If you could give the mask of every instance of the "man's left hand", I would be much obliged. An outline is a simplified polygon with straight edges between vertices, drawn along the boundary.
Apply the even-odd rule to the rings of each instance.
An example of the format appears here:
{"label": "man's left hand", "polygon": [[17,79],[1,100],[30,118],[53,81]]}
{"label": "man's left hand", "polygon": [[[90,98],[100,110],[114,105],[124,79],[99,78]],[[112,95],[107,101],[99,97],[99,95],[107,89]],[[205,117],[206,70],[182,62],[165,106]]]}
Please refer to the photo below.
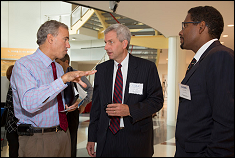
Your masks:
{"label": "man's left hand", "polygon": [[85,106],[82,105],[78,108],[79,110],[80,115],[85,109]]}
{"label": "man's left hand", "polygon": [[68,107],[67,103],[66,105],[65,103],[65,109],[69,112],[76,110],[78,107],[79,102],[77,100],[74,104]]}
{"label": "man's left hand", "polygon": [[110,116],[128,116],[130,115],[129,106],[125,104],[115,103],[111,104],[108,104],[106,109],[106,113]]}

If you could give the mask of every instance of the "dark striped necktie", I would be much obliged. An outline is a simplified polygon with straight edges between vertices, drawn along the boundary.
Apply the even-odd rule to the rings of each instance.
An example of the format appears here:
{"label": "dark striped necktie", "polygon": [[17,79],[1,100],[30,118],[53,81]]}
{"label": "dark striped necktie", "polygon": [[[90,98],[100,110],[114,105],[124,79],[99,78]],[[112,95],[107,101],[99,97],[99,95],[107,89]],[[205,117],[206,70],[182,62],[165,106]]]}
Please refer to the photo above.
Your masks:
{"label": "dark striped necktie", "polygon": [[[117,70],[115,82],[114,89],[113,99],[113,103],[122,103],[122,95],[123,83],[123,79],[121,69],[122,65],[120,63],[118,66],[118,70]],[[110,124],[109,129],[113,132],[111,133],[116,134],[120,129],[120,116],[111,116],[110,119]]]}
{"label": "dark striped necktie", "polygon": [[194,57],[189,65],[187,70],[186,73],[186,75],[195,64],[197,61]]}
{"label": "dark striped necktie", "polygon": [[[67,117],[65,112],[59,112],[63,110],[64,110],[63,102],[62,100],[62,96],[60,92],[57,96],[58,103],[59,119],[60,123],[60,127],[65,131],[67,130],[68,126]],[[57,75],[55,63],[53,62],[50,64],[52,65],[54,80],[58,79],[57,78]]]}

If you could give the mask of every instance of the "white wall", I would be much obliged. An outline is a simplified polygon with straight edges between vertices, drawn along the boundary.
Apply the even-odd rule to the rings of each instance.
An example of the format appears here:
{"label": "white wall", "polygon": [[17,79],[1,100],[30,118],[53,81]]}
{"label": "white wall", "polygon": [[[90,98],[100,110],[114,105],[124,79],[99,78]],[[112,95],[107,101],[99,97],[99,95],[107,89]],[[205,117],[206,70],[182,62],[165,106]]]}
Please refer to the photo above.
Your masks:
{"label": "white wall", "polygon": [[[100,61],[106,52],[104,49],[105,44],[103,39],[99,39],[95,40],[91,40],[81,41],[73,42],[75,41],[70,41],[70,60],[73,61],[92,61],[96,62],[96,63]],[[91,48],[92,47],[94,48]]]}
{"label": "white wall", "polygon": [[18,48],[35,49],[39,46],[36,43],[36,37],[37,31],[41,24],[47,20],[45,15],[49,15],[53,14],[54,15],[70,13],[71,11],[71,4],[65,2],[57,1],[1,1],[1,47],[14,48]]}
{"label": "white wall", "polygon": [[9,2],[7,1],[1,1],[1,47],[8,47],[8,31],[9,33],[8,25],[9,19],[8,10]]}

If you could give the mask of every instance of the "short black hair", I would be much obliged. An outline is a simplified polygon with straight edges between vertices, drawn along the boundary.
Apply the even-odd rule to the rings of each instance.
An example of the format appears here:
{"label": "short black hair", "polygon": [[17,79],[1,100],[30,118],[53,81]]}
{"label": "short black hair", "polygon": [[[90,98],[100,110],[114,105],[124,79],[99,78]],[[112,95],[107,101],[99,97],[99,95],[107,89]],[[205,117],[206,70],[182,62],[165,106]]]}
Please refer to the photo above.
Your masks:
{"label": "short black hair", "polygon": [[223,31],[224,25],[223,17],[222,16],[218,10],[211,6],[200,6],[192,8],[187,12],[191,15],[191,20],[195,22],[198,22],[205,21],[206,24],[208,28],[208,32],[210,36],[212,39],[215,38],[220,39],[220,37]]}
{"label": "short black hair", "polygon": [[14,65],[10,65],[7,70],[6,72],[6,76],[9,81],[10,81],[10,80],[12,73],[12,72]]}
{"label": "short black hair", "polygon": [[64,62],[65,62],[67,59],[69,64],[70,62],[70,58],[68,54],[66,54],[63,58],[59,59]]}

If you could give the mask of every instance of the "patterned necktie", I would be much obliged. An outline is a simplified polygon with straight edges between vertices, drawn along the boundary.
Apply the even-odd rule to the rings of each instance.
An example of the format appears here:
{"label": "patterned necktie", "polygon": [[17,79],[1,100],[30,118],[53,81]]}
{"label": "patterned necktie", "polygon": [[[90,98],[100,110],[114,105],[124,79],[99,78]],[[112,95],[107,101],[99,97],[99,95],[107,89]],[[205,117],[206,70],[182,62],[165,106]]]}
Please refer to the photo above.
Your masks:
{"label": "patterned necktie", "polygon": [[189,65],[187,70],[186,73],[187,74],[197,61],[194,57]]}
{"label": "patterned necktie", "polygon": [[[57,96],[58,103],[59,119],[60,123],[60,127],[65,131],[67,130],[68,126],[67,117],[65,112],[59,112],[63,110],[64,110],[63,102],[62,100],[62,96],[60,92]],[[57,78],[56,67],[54,62],[52,62],[51,65],[52,65],[54,80],[58,79]]]}
{"label": "patterned necktie", "polygon": [[[122,103],[122,95],[123,83],[123,79],[121,69],[122,65],[120,64],[119,63],[118,68],[115,81],[114,90],[113,99],[113,103]],[[120,116],[111,116],[110,119],[110,124],[109,129],[113,132],[111,133],[116,134],[120,129]]]}

